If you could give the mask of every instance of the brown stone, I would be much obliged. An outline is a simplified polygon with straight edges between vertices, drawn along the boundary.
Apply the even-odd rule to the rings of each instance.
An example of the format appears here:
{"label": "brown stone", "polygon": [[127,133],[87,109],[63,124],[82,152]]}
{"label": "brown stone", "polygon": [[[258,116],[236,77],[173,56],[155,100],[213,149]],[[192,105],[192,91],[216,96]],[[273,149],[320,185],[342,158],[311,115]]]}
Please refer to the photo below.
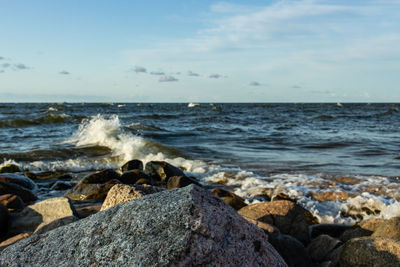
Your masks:
{"label": "brown stone", "polygon": [[340,240],[343,242],[346,242],[351,239],[356,238],[367,236],[370,236],[373,232],[369,230],[365,229],[362,228],[358,226],[354,226],[353,228],[347,230],[340,236]]}
{"label": "brown stone", "polygon": [[374,232],[379,226],[379,225],[385,221],[385,219],[379,218],[372,218],[370,219],[364,220],[358,223],[357,226],[361,227],[363,229],[368,230]]}
{"label": "brown stone", "polygon": [[72,190],[68,191],[64,196],[72,200],[78,201],[91,200],[91,199],[96,200],[104,200],[107,195],[108,191],[115,185],[113,184],[93,184],[79,183],[79,184],[75,186]]}
{"label": "brown stone", "polygon": [[400,239],[400,217],[395,217],[390,219],[389,219],[379,224],[379,225],[374,232],[373,231],[372,237],[383,237],[396,238]]}
{"label": "brown stone", "polygon": [[342,247],[339,258],[340,266],[353,266],[355,267],[380,266],[384,267],[389,266],[400,266],[400,240],[398,239],[383,237],[362,237],[358,238],[352,239],[345,243]]}
{"label": "brown stone", "polygon": [[243,216],[246,220],[254,224],[260,228],[264,230],[269,233],[280,233],[279,229],[276,227],[270,224],[265,223]]}
{"label": "brown stone", "polygon": [[23,174],[31,179],[38,180],[61,179],[70,179],[72,178],[70,174],[68,174],[61,172],[48,171],[42,172],[33,172],[27,171],[23,173]]}
{"label": "brown stone", "polygon": [[119,204],[127,202],[137,198],[139,198],[147,194],[158,192],[152,187],[150,186],[147,187],[143,186],[135,186],[122,184],[118,184],[113,186],[108,193],[106,198],[100,210],[102,211]]}
{"label": "brown stone", "polygon": [[280,231],[282,233],[291,235],[305,244],[309,243],[309,235],[308,231],[309,221],[308,217],[313,217],[311,213],[300,206],[290,201],[280,200],[281,201],[266,202],[249,205],[239,210],[238,213],[246,217],[276,226]]}
{"label": "brown stone", "polygon": [[102,204],[102,202],[91,202],[87,203],[75,203],[74,205],[77,215],[78,218],[82,219],[92,215],[100,211]]}
{"label": "brown stone", "polygon": [[247,205],[244,201],[244,199],[240,197],[233,193],[223,189],[217,188],[215,190],[214,188],[211,192],[217,195],[225,202],[236,210],[239,210]]}
{"label": "brown stone", "polygon": [[41,201],[27,207],[21,212],[15,215],[12,220],[10,230],[14,234],[25,232],[33,232],[38,229],[52,222],[62,218],[69,217],[75,217],[76,213],[74,208],[71,203],[67,198],[61,197],[52,198]]}
{"label": "brown stone", "polygon": [[22,210],[25,206],[25,205],[21,198],[18,196],[10,194],[0,195],[0,204],[4,205],[7,208],[11,210]]}

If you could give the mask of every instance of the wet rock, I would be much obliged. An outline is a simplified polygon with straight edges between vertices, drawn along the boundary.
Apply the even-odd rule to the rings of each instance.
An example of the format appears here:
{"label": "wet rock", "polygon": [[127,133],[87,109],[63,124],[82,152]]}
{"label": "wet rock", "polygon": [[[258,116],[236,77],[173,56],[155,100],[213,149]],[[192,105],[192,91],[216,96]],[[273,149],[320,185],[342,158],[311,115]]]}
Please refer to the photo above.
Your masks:
{"label": "wet rock", "polygon": [[25,205],[21,198],[18,196],[10,194],[0,195],[0,204],[4,206],[8,209],[13,210],[22,210],[25,206]]}
{"label": "wet rock", "polygon": [[82,179],[80,182],[82,184],[102,184],[107,182],[110,180],[117,179],[117,181],[120,177],[120,175],[115,171],[111,169],[107,169],[94,173],[90,174]]}
{"label": "wet rock", "polygon": [[30,190],[34,189],[36,186],[36,184],[30,179],[29,178],[19,174],[9,173],[5,174],[0,174],[0,181],[16,184]]}
{"label": "wet rock", "polygon": [[17,195],[18,196],[26,203],[28,203],[37,200],[37,197],[28,189],[19,185],[11,183],[0,181],[0,195],[9,194]]}
{"label": "wet rock", "polygon": [[319,236],[311,241],[307,248],[308,255],[310,256],[313,261],[318,262],[331,261],[330,256],[335,249],[342,244],[340,240],[335,238],[333,238],[328,235],[319,235]]}
{"label": "wet rock", "polygon": [[130,161],[129,161],[124,164],[121,168],[122,172],[126,172],[132,170],[142,170],[143,172],[143,165],[142,161],[135,159]]}
{"label": "wet rock", "polygon": [[342,183],[352,185],[359,184],[361,180],[359,178],[351,177],[343,176],[345,177],[338,177],[334,178],[334,180],[340,183]]}
{"label": "wet rock", "polygon": [[285,200],[289,201],[294,202],[296,203],[296,199],[293,198],[286,194],[281,192],[282,193],[275,194],[277,195],[272,195],[271,200],[272,201]]}
{"label": "wet rock", "polygon": [[138,180],[142,179],[146,179],[149,185],[150,183],[151,185],[152,181],[151,177],[142,171],[137,169],[136,170],[132,170],[124,172],[120,177],[119,179],[122,183],[127,184],[133,184],[137,183]]}
{"label": "wet rock", "polygon": [[0,255],[0,265],[5,266],[78,266],[202,266],[206,265],[245,266],[287,266],[275,249],[267,241],[268,237],[262,230],[247,222],[222,201],[210,193],[198,187],[192,185],[183,188],[149,195],[109,209],[82,220],[48,232],[44,236],[34,235],[13,245],[6,248]]}
{"label": "wet rock", "polygon": [[52,198],[41,201],[27,207],[23,211],[19,213],[13,218],[11,223],[10,232],[16,234],[24,232],[33,232],[38,229],[56,220],[67,217],[75,217],[76,213],[73,207],[68,199],[63,197],[59,197],[55,198]]}
{"label": "wet rock", "polygon": [[312,195],[312,198],[320,202],[330,201],[345,200],[349,199],[349,198],[357,196],[354,194],[349,194],[346,192],[327,192],[315,193],[315,191]]}
{"label": "wet rock", "polygon": [[145,166],[145,173],[152,177],[154,181],[164,182],[166,183],[170,177],[177,176],[185,176],[185,175],[182,170],[164,161],[149,161]]}
{"label": "wet rock", "polygon": [[151,179],[150,180],[142,178],[138,180],[135,182],[135,185],[153,185],[153,183]]}
{"label": "wet rock", "polygon": [[302,267],[308,267],[312,266],[311,260],[303,244],[295,238],[289,235],[279,234],[273,234],[269,236],[269,241],[274,248],[275,248],[289,266]]}
{"label": "wet rock", "polygon": [[31,179],[38,180],[58,179],[70,179],[73,177],[69,174],[65,174],[67,173],[49,171],[41,172],[33,172],[27,171],[23,174]]}
{"label": "wet rock", "polygon": [[4,206],[0,204],[0,237],[1,237],[5,236],[8,232],[9,215],[8,209]]}
{"label": "wet rock", "polygon": [[155,193],[161,191],[155,187],[149,186],[136,186],[120,184],[112,187],[108,193],[106,198],[102,205],[101,210],[105,210],[119,204],[127,202],[137,198],[143,197],[145,195]]}
{"label": "wet rock", "polygon": [[68,191],[64,196],[70,199],[70,200],[81,201],[93,199],[96,200],[104,200],[107,195],[108,191],[115,185],[113,184],[93,184],[79,183],[79,184],[75,186],[72,190]]}
{"label": "wet rock", "polygon": [[74,186],[71,185],[71,183],[62,181],[58,181],[56,182],[52,185],[50,189],[52,190],[61,191],[70,189]]}
{"label": "wet rock", "polygon": [[313,239],[320,235],[325,234],[335,238],[339,238],[346,230],[353,229],[353,227],[349,225],[339,224],[317,224],[310,226],[310,235],[312,239]]}
{"label": "wet rock", "polygon": [[217,188],[215,190],[214,188],[211,192],[217,195],[225,202],[236,210],[238,210],[248,205],[244,202],[244,199],[240,197],[233,193],[223,189]]}
{"label": "wet rock", "polygon": [[179,188],[187,186],[191,184],[195,184],[196,185],[201,186],[195,179],[190,177],[184,176],[173,176],[168,179],[167,185],[167,189],[169,190],[177,188]]}
{"label": "wet rock", "polygon": [[400,239],[400,217],[395,217],[390,219],[389,219],[379,224],[379,225],[374,232],[373,231],[372,237],[381,237],[396,238]]}
{"label": "wet rock", "polygon": [[383,237],[362,237],[358,238],[352,239],[345,243],[342,248],[340,253],[339,260],[340,266],[352,266],[357,267],[376,266],[380,266],[384,267],[389,266],[400,266],[400,239],[395,239]]}
{"label": "wet rock", "polygon": [[13,164],[7,164],[1,167],[0,168],[0,173],[10,173],[21,172],[20,168],[17,165]]}
{"label": "wet rock", "polygon": [[308,229],[309,223],[307,217],[311,216],[308,211],[293,202],[284,200],[279,200],[281,201],[266,202],[249,205],[239,210],[238,213],[243,216],[266,223],[276,226],[282,234],[288,234],[296,238],[305,244],[309,243],[309,236]]}

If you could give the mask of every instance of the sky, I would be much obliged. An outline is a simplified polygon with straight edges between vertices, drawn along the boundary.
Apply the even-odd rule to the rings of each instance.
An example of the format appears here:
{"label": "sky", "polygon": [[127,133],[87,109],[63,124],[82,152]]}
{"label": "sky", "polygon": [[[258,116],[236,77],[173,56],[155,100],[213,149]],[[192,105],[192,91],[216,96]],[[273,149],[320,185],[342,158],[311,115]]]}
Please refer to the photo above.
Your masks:
{"label": "sky", "polygon": [[145,1],[133,0],[73,0],[65,1],[43,0],[0,0],[0,102],[51,102],[55,101],[80,102],[400,102],[400,0],[251,0],[243,1],[149,0]]}

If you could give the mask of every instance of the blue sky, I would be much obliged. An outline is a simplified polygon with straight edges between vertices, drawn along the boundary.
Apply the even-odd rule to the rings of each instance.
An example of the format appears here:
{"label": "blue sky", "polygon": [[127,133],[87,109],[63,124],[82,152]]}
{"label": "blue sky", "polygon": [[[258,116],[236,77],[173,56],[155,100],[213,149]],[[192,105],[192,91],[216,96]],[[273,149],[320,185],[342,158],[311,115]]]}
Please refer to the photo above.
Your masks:
{"label": "blue sky", "polygon": [[48,101],[167,102],[400,102],[400,0],[333,1],[324,0],[236,1],[221,2],[215,1],[104,1],[100,0],[70,1],[29,1],[1,0],[0,5],[0,102],[11,101]]}

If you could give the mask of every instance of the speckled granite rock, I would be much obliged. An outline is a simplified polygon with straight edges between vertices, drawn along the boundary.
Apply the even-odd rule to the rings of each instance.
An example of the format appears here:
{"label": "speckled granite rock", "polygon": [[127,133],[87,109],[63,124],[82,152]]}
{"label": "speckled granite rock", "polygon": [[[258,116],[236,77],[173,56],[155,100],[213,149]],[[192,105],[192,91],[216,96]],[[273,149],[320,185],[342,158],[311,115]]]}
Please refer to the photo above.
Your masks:
{"label": "speckled granite rock", "polygon": [[144,266],[287,266],[283,260],[276,251],[267,241],[268,236],[260,229],[243,219],[229,206],[212,194],[194,185],[183,188],[149,195],[114,207],[82,220],[54,230],[42,235],[34,235],[13,245],[6,248],[0,255],[0,266]]}

